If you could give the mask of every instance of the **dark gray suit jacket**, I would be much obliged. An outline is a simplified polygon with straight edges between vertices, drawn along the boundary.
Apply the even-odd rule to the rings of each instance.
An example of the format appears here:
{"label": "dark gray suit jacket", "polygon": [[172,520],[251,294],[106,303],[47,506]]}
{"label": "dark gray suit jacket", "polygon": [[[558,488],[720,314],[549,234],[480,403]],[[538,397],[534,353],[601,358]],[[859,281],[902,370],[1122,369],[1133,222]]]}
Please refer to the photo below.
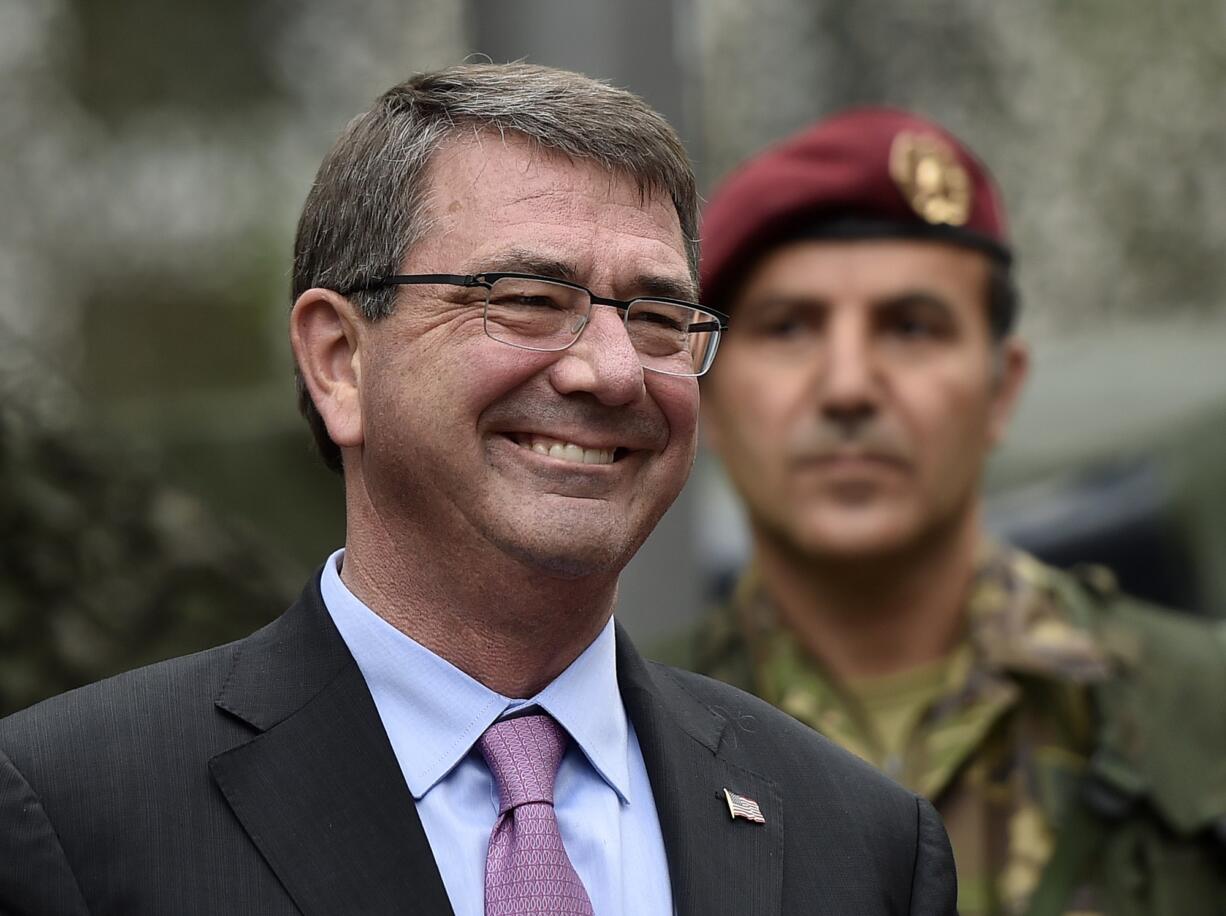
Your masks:
{"label": "dark gray suit jacket", "polygon": [[[321,601],[316,579],[282,617],[243,641],[142,669],[55,698],[0,721],[0,912],[9,916],[109,916],[445,914],[451,910],[432,853],[366,685]],[[770,914],[953,914],[955,883],[950,846],[934,809],[788,717],[748,695],[703,677],[643,662],[622,632],[618,634],[618,680],[645,759],[665,840],[676,911],[694,916]],[[723,789],[758,801],[766,824],[730,818]]]}

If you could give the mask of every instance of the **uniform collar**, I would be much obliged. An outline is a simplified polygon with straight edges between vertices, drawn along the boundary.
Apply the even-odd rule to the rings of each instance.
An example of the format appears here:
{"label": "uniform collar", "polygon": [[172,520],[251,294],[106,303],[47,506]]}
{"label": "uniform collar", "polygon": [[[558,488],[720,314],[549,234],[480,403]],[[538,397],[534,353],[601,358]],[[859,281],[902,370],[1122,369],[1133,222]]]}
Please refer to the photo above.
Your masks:
{"label": "uniform collar", "polygon": [[[1017,674],[1076,684],[1094,683],[1105,679],[1110,673],[1109,657],[1092,634],[1072,620],[1061,599],[1062,573],[1049,568],[1030,555],[985,537],[979,545],[974,573],[965,604],[966,641],[980,669],[1000,675]],[[768,656],[778,655],[768,643],[786,629],[778,619],[778,613],[765,588],[757,564],[752,562],[736,585],[732,600],[734,615],[757,667]],[[758,683],[759,690],[770,686]]]}
{"label": "uniform collar", "polygon": [[1109,658],[1094,635],[1071,619],[1061,593],[1063,575],[1023,552],[986,538],[980,546],[977,568],[967,598],[967,632],[975,653],[986,670],[1039,677],[1063,683],[1084,684],[1101,681],[1110,675]]}
{"label": "uniform collar", "polygon": [[[1041,678],[1064,689],[1095,682],[1110,676],[1109,659],[1092,634],[1076,625],[1066,607],[1068,578],[1019,551],[985,540],[980,548],[976,571],[966,599],[964,637],[956,649],[947,673],[947,686],[927,714],[945,734],[956,735],[960,753],[945,753],[909,775],[908,787],[935,798],[1001,717],[1016,705],[1022,693],[1022,678]],[[743,650],[753,659],[754,689],[761,696],[869,761],[876,761],[877,754],[858,706],[801,647],[792,632],[783,626],[756,568],[751,565],[735,591],[731,613],[739,625]]]}

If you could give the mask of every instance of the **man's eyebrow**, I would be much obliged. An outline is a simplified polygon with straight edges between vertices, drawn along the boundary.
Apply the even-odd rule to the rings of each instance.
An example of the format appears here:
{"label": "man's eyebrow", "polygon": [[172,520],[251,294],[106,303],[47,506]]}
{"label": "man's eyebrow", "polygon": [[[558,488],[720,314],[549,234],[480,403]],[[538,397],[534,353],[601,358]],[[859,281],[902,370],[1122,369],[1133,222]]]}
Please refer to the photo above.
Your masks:
{"label": "man's eyebrow", "polygon": [[831,307],[829,301],[818,294],[805,291],[789,291],[785,292],[770,292],[745,301],[752,310],[771,308],[783,309],[800,308],[818,310],[827,310]]}
{"label": "man's eyebrow", "polygon": [[693,302],[697,302],[697,291],[690,280],[661,275],[640,274],[633,279],[630,288],[634,290],[637,297],[651,297],[655,296],[682,300]]}
{"label": "man's eyebrow", "polygon": [[578,270],[574,263],[520,249],[511,249],[480,263],[481,273],[498,273],[502,272],[532,274],[548,278],[577,282]]}
{"label": "man's eyebrow", "polygon": [[917,288],[889,294],[873,301],[872,306],[874,310],[887,310],[915,306],[922,306],[935,309],[951,317],[954,312],[951,302],[944,296],[934,291],[921,288]]}
{"label": "man's eyebrow", "polygon": [[[480,262],[480,272],[487,273],[506,272],[532,274],[547,278],[558,279],[580,284],[578,267],[575,263],[521,249],[513,248]],[[656,296],[696,302],[696,290],[691,280],[652,274],[639,274],[628,283],[626,288],[633,291],[633,297],[651,297]]]}

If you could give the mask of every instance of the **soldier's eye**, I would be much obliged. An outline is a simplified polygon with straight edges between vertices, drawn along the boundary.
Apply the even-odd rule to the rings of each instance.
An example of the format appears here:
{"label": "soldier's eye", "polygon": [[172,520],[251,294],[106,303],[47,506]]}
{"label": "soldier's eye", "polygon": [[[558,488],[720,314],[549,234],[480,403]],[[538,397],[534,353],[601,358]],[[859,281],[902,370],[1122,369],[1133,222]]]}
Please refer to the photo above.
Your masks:
{"label": "soldier's eye", "polygon": [[892,322],[890,327],[893,332],[902,337],[909,338],[925,338],[937,336],[938,330],[933,323],[922,318],[911,316],[903,316]]}
{"label": "soldier's eye", "polygon": [[897,340],[918,342],[943,339],[952,336],[954,329],[949,306],[931,296],[915,296],[893,303],[880,310],[877,319],[878,325],[883,332]]}
{"label": "soldier's eye", "polygon": [[769,323],[763,329],[764,335],[772,337],[785,338],[797,335],[806,329],[807,324],[794,318],[786,318]]}
{"label": "soldier's eye", "polygon": [[821,333],[823,324],[819,315],[803,312],[794,312],[773,317],[761,326],[761,334],[766,338],[782,342],[802,341],[815,337]]}

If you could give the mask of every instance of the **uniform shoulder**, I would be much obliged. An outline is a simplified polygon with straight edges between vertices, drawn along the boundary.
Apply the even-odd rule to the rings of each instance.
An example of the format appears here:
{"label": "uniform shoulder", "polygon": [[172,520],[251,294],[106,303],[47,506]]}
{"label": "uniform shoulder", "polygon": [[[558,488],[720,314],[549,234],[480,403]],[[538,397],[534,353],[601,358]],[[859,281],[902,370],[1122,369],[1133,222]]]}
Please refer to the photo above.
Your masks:
{"label": "uniform shoulder", "polygon": [[754,681],[749,649],[732,601],[708,606],[704,613],[670,638],[655,645],[649,654],[653,659],[678,668],[698,672],[746,691],[752,691]]}
{"label": "uniform shoulder", "polygon": [[651,666],[658,682],[670,682],[725,723],[718,750],[735,763],[817,797],[828,797],[832,789],[840,795],[850,792],[864,801],[872,800],[900,805],[908,812],[914,812],[915,796],[863,760],[840,747],[805,724],[761,699],[739,688],[704,675],[653,662]]}
{"label": "uniform shoulder", "polygon": [[1064,572],[1047,566],[1046,572],[1053,587],[1075,623],[1089,630],[1116,661],[1121,671],[1137,670],[1139,666],[1174,665],[1170,673],[1186,680],[1194,670],[1209,677],[1203,688],[1209,690],[1226,684],[1226,622],[1155,604],[1122,591],[1109,571],[1097,566]]}
{"label": "uniform shoulder", "polygon": [[1226,694],[1226,623],[1151,604],[1120,591],[1108,577],[1058,573],[1054,581],[1078,622],[1092,633],[1110,660],[1110,676],[1091,687],[1100,726],[1098,747],[1093,764],[1099,776],[1133,800],[1146,800],[1161,812],[1169,826],[1181,833],[1192,834],[1215,822],[1226,823],[1226,718],[1220,714],[1221,697]]}

